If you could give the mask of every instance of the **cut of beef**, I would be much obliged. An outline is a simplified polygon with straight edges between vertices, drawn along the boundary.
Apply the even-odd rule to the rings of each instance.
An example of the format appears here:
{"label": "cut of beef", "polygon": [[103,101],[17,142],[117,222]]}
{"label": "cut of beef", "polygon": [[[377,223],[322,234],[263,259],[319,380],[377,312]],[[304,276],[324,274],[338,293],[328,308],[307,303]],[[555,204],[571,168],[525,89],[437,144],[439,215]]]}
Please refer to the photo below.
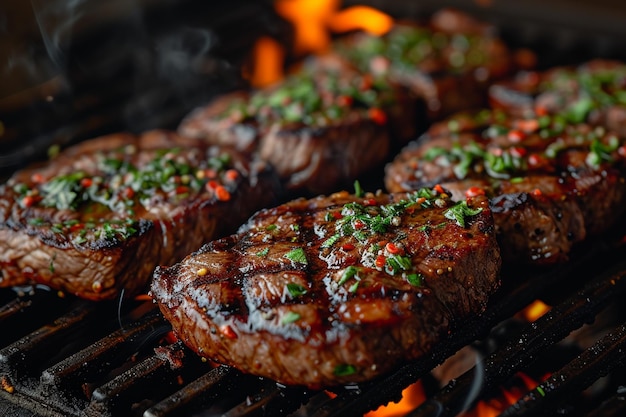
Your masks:
{"label": "cut of beef", "polygon": [[147,289],[147,284],[156,265],[176,261],[209,240],[232,232],[257,209],[275,202],[277,182],[271,171],[228,148],[211,146],[164,131],[151,131],[138,136],[119,134],[94,139],[69,148],[48,163],[19,171],[0,188],[0,286],[8,286],[40,283],[65,292],[94,300],[115,298],[123,289],[127,296]]}
{"label": "cut of beef", "polygon": [[506,45],[494,33],[493,28],[459,11],[444,9],[434,15],[428,25],[396,24],[390,32],[381,37],[364,34],[359,34],[341,39],[335,45],[335,49],[362,71],[385,77],[407,87],[418,97],[425,101],[430,119],[436,119],[457,111],[483,107],[487,101],[488,85],[509,74],[513,68],[513,60]]}
{"label": "cut of beef", "polygon": [[405,142],[416,133],[412,119],[411,102],[404,90],[389,83],[357,72],[335,55],[313,59],[299,72],[288,77],[277,86],[257,91],[250,95],[240,93],[220,98],[207,106],[196,110],[182,122],[179,131],[183,135],[203,139],[211,143],[231,144],[242,150],[255,153],[274,167],[289,190],[307,190],[313,193],[326,193],[351,183],[354,179],[376,166],[380,166],[388,158],[391,138],[400,136]]}
{"label": "cut of beef", "polygon": [[470,316],[481,312],[499,283],[500,256],[487,199],[482,195],[453,205],[444,190],[438,187],[407,194],[354,196],[344,192],[308,200],[301,199],[257,213],[234,235],[209,243],[174,266],[156,268],[151,294],[181,340],[202,356],[287,384],[300,384],[315,388],[359,382],[376,377],[426,353],[449,332]]}
{"label": "cut of beef", "polygon": [[626,136],[626,66],[623,62],[597,59],[583,64],[577,67],[557,67],[541,73],[533,72],[522,72],[512,81],[497,83],[490,88],[490,100],[494,107],[503,109],[512,114],[522,117],[531,116],[536,113],[540,115],[549,114],[562,116],[568,121],[574,123],[587,122],[593,125],[603,126],[614,131],[621,136]]}
{"label": "cut of beef", "polygon": [[458,115],[434,126],[421,140],[410,145],[386,168],[385,184],[389,191],[405,191],[437,183],[451,190],[455,199],[464,199],[467,195],[486,194],[490,199],[504,260],[548,264],[566,260],[573,245],[591,235],[602,233],[617,221],[626,207],[625,156],[624,139],[606,129],[585,124],[571,124],[561,115],[521,119],[512,118],[499,111],[485,111],[471,115]]}

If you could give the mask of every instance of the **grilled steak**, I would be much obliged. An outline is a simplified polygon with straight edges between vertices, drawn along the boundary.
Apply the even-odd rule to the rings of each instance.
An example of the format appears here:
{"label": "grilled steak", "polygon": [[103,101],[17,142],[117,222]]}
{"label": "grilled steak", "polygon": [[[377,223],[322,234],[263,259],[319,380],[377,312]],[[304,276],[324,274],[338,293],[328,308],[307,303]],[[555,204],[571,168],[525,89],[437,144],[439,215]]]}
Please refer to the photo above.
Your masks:
{"label": "grilled steak", "polygon": [[591,235],[601,233],[611,226],[623,213],[626,201],[626,187],[624,178],[626,150],[623,139],[601,127],[593,127],[587,124],[571,124],[562,116],[545,116],[529,119],[514,119],[498,111],[490,112],[486,111],[471,115],[460,115],[435,125],[421,140],[410,145],[386,168],[385,185],[391,191],[405,191],[437,183],[451,190],[455,199],[464,199],[467,195],[486,194],[490,199],[504,260],[548,264],[566,260],[573,245]]}
{"label": "grilled steak", "polygon": [[568,67],[557,67],[541,73],[531,72],[520,73],[514,80],[495,84],[490,89],[490,100],[495,108],[501,108],[512,114],[523,117],[530,117],[534,114],[543,115],[548,114],[561,116],[571,123],[587,122],[596,125],[602,126],[614,131],[621,136],[626,136],[626,66],[623,62],[604,60],[593,60],[576,68]]}
{"label": "grilled steak", "polygon": [[98,138],[69,148],[47,164],[18,171],[0,190],[0,286],[9,286],[40,283],[85,298],[96,300],[114,298],[123,290],[127,296],[146,289],[155,265],[177,261],[209,240],[233,231],[252,213],[261,207],[274,202],[276,181],[270,171],[251,163],[236,152],[227,148],[213,147],[163,131],[152,131],[137,137],[129,134],[119,134]]}
{"label": "grilled steak", "polygon": [[344,192],[308,200],[301,199],[257,213],[237,234],[209,243],[174,266],[156,268],[151,289],[153,297],[181,340],[202,356],[237,367],[242,371],[271,378],[286,384],[300,384],[316,388],[363,381],[385,373],[405,362],[425,354],[448,332],[470,315],[480,313],[499,283],[500,257],[487,200],[481,195],[453,206],[445,193],[426,189],[410,194],[366,196],[361,199]]}
{"label": "grilled steak", "polygon": [[345,56],[364,72],[387,76],[399,84],[407,86],[417,96],[425,101],[429,118],[439,118],[457,111],[483,107],[487,101],[487,92],[489,84],[505,76],[512,70],[513,62],[509,52],[504,43],[492,33],[492,28],[458,11],[446,9],[434,15],[429,24],[423,26],[404,24],[398,24],[388,33],[381,37],[364,34],[360,34],[338,41],[335,47],[340,54]]}
{"label": "grilled steak", "polygon": [[275,168],[288,189],[309,191],[315,193],[331,192],[348,183],[374,166],[381,165],[388,157],[391,137],[400,136],[406,141],[415,134],[408,95],[401,89],[381,80],[357,73],[335,56],[313,59],[303,70],[287,78],[277,86],[255,92],[249,96],[242,93],[235,96],[223,97],[205,107],[195,111],[181,123],[179,130],[183,135],[204,139],[211,143],[229,143],[243,150],[256,153]]}

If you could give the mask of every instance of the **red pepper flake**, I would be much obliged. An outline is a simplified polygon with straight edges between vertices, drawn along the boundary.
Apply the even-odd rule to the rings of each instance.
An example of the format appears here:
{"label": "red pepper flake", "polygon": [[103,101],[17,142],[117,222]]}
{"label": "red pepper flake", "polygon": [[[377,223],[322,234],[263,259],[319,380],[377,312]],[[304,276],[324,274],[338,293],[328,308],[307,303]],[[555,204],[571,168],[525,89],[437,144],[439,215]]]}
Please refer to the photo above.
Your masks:
{"label": "red pepper flake", "polygon": [[93,184],[93,180],[90,178],[82,178],[80,182],[80,185],[85,188],[87,188],[91,186]]}
{"label": "red pepper flake", "polygon": [[230,339],[235,339],[238,337],[237,335],[232,328],[228,325],[223,325],[219,327],[221,333],[225,336]]}
{"label": "red pepper flake", "polygon": [[548,109],[544,106],[540,105],[536,105],[535,108],[535,114],[539,116],[544,116],[549,114]]}
{"label": "red pepper flake", "polygon": [[84,228],[84,224],[80,223],[76,223],[76,224],[71,225],[69,230],[72,232],[79,231],[77,230],[82,230]]}
{"label": "red pepper flake", "polygon": [[182,186],[176,186],[175,193],[178,195],[185,194],[189,192],[189,187],[180,185]]}
{"label": "red pepper flake", "polygon": [[345,251],[350,251],[356,248],[355,247],[352,243],[344,243],[341,248]]}
{"label": "red pepper flake", "polygon": [[524,139],[525,135],[521,130],[510,130],[507,136],[509,140],[510,141],[514,143],[518,143],[522,141]]}
{"label": "red pepper flake", "polygon": [[206,183],[205,187],[207,191],[212,191],[216,189],[219,185],[218,181],[212,180]]}
{"label": "red pepper flake", "polygon": [[528,158],[528,162],[530,166],[536,167],[544,165],[547,163],[547,160],[542,156],[538,154],[532,153]]}
{"label": "red pepper flake", "polygon": [[364,222],[359,219],[356,219],[354,222],[354,228],[358,230],[361,229],[362,229],[366,226]]}
{"label": "red pepper flake", "polygon": [[524,157],[527,153],[527,152],[526,148],[520,147],[513,147],[509,149],[512,156],[519,157],[519,158]]}
{"label": "red pepper flake", "polygon": [[216,197],[219,201],[229,201],[231,197],[230,193],[225,187],[221,186],[217,186],[215,189],[215,193]]}
{"label": "red pepper flake", "polygon": [[217,171],[214,169],[213,169],[210,168],[205,170],[205,177],[210,178],[216,178],[217,176]]}
{"label": "red pepper flake", "polygon": [[375,206],[377,205],[377,201],[375,199],[371,198],[363,200],[363,205],[366,206]]}
{"label": "red pepper flake", "polygon": [[[135,193],[135,191],[130,187],[126,187],[123,193],[123,196],[127,199],[131,199],[134,197]],[[177,194],[178,192],[178,188],[182,188],[180,187],[177,188]]]}
{"label": "red pepper flake", "polygon": [[541,190],[537,188],[533,190],[532,193],[535,196],[541,196],[542,194]]}
{"label": "red pepper flake", "polygon": [[416,200],[416,204],[423,204],[426,200],[426,198],[422,197],[421,197]]}
{"label": "red pepper flake", "polygon": [[482,188],[475,186],[473,186],[468,189],[467,189],[465,193],[466,197],[474,197],[480,195],[485,195],[485,190]]}
{"label": "red pepper flake", "polygon": [[45,180],[42,174],[38,173],[34,173],[31,177],[31,181],[34,183],[39,184],[43,183]]}
{"label": "red pepper flake", "polygon": [[36,202],[37,200],[35,197],[31,196],[26,196],[22,198],[21,202],[24,207],[29,207],[33,206]]}
{"label": "red pepper flake", "polygon": [[335,211],[331,213],[332,217],[338,220],[339,219],[343,218],[343,216],[340,211]]}
{"label": "red pepper flake", "polygon": [[441,194],[445,193],[445,191],[441,186],[440,184],[436,184],[433,188],[437,193]]}
{"label": "red pepper flake", "polygon": [[379,125],[383,125],[387,123],[387,116],[385,112],[379,108],[377,108],[373,107],[368,110],[368,115],[371,120],[375,123]]}
{"label": "red pepper flake", "polygon": [[385,266],[386,262],[386,257],[383,255],[378,255],[375,261],[375,263],[376,267],[381,268],[382,268]]}
{"label": "red pepper flake", "polygon": [[402,254],[404,252],[402,248],[397,246],[397,245],[392,242],[390,242],[386,244],[385,248],[390,254],[394,255],[398,254]]}
{"label": "red pepper flake", "polygon": [[135,295],[134,300],[139,301],[151,301],[152,299],[152,297],[148,294],[140,294],[136,296]]}
{"label": "red pepper flake", "polygon": [[167,343],[170,344],[176,343],[178,341],[178,337],[176,335],[173,331],[169,331],[165,336],[164,338]]}
{"label": "red pepper flake", "polygon": [[341,96],[340,96],[336,99],[337,105],[344,107],[350,107],[353,103],[353,99],[351,96],[343,95]]}
{"label": "red pepper flake", "polygon": [[362,77],[361,90],[362,92],[371,88],[373,83],[372,82],[372,77],[369,75],[365,75]]}
{"label": "red pepper flake", "polygon": [[230,181],[233,181],[237,180],[239,176],[239,172],[237,170],[233,169],[229,169],[224,174],[226,179]]}

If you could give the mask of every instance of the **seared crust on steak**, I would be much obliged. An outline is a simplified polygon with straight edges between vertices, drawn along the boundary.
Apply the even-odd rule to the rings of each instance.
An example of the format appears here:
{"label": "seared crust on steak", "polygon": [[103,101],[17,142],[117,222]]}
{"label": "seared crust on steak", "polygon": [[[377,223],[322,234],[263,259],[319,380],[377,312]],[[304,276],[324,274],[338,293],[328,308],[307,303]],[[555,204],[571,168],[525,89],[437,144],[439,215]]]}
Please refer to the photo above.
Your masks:
{"label": "seared crust on steak", "polygon": [[328,193],[348,184],[374,166],[380,166],[388,157],[391,137],[400,136],[405,142],[415,134],[410,100],[404,90],[387,82],[357,72],[335,55],[314,59],[301,71],[288,77],[277,86],[257,91],[248,96],[243,93],[220,98],[204,108],[195,111],[180,124],[179,131],[182,135],[205,139],[208,143],[231,144],[241,150],[256,153],[273,166],[288,190],[304,190],[314,193]]}
{"label": "seared crust on steak", "polygon": [[519,117],[531,117],[535,114],[542,115],[546,114],[562,116],[571,123],[587,122],[593,125],[603,126],[626,138],[626,64],[618,61],[597,59],[585,63],[577,67],[556,67],[541,73],[535,72],[525,72],[518,74],[514,80],[497,83],[490,87],[490,100],[494,108],[499,108]]}
{"label": "seared crust on steak", "polygon": [[406,191],[437,183],[450,190],[454,199],[464,199],[467,195],[486,194],[490,199],[504,260],[548,264],[566,260],[573,245],[591,235],[602,233],[614,224],[624,211],[626,200],[624,139],[601,127],[593,127],[587,124],[570,124],[563,116],[544,116],[539,118],[521,119],[509,117],[498,111],[486,111],[470,115],[458,115],[436,125],[420,140],[406,147],[386,169],[385,185],[391,192]]}
{"label": "seared crust on steak", "polygon": [[10,286],[40,283],[91,300],[111,299],[123,292],[128,296],[147,290],[147,284],[156,265],[175,262],[207,241],[233,231],[254,211],[275,201],[277,181],[269,170],[249,160],[230,148],[214,147],[164,131],[152,131],[141,135],[117,134],[94,139],[69,148],[48,163],[19,171],[0,188],[0,286]]}
{"label": "seared crust on steak", "polygon": [[315,388],[353,383],[374,378],[426,353],[446,334],[471,315],[480,313],[499,284],[500,257],[487,200],[482,195],[453,206],[446,193],[425,189],[415,193],[356,197],[344,192],[308,200],[301,199],[258,213],[234,235],[209,243],[174,266],[156,268],[150,293],[180,339],[200,355],[235,367],[245,372],[271,378],[282,383],[304,385]]}
{"label": "seared crust on steak", "polygon": [[428,25],[404,24],[398,23],[384,36],[376,36],[362,33],[336,41],[335,49],[349,60],[362,71],[385,77],[409,88],[414,94],[425,102],[429,118],[435,119],[463,110],[483,107],[487,102],[488,87],[492,82],[510,74],[513,68],[513,60],[508,49],[502,40],[495,36],[493,28],[461,12],[450,9],[445,9],[433,15]]}

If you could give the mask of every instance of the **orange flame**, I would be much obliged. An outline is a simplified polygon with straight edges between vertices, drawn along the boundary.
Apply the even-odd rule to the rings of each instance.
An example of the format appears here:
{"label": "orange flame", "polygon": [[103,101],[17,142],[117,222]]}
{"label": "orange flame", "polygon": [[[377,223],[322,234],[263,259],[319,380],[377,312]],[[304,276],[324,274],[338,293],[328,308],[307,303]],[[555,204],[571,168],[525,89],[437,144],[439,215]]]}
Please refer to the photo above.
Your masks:
{"label": "orange flame", "polygon": [[421,403],[425,401],[425,394],[420,380],[419,381],[407,387],[402,393],[402,399],[398,402],[391,402],[386,405],[380,407],[374,411],[368,413],[363,417],[391,417],[402,416],[418,407]]}
{"label": "orange flame", "polygon": [[[275,5],[277,13],[294,25],[294,53],[299,56],[306,54],[320,54],[327,51],[331,42],[331,33],[341,33],[357,30],[363,30],[375,35],[382,35],[391,29],[393,22],[391,17],[375,9],[365,6],[353,6],[339,11],[341,0],[276,0]],[[256,43],[253,52],[251,73],[247,76],[254,87],[262,87],[275,83],[283,77],[284,52],[277,42],[268,38],[261,38]]]}
{"label": "orange flame", "polygon": [[543,302],[539,300],[535,300],[535,301],[525,308],[521,313],[522,318],[529,322],[534,322],[546,313],[552,308]]}

